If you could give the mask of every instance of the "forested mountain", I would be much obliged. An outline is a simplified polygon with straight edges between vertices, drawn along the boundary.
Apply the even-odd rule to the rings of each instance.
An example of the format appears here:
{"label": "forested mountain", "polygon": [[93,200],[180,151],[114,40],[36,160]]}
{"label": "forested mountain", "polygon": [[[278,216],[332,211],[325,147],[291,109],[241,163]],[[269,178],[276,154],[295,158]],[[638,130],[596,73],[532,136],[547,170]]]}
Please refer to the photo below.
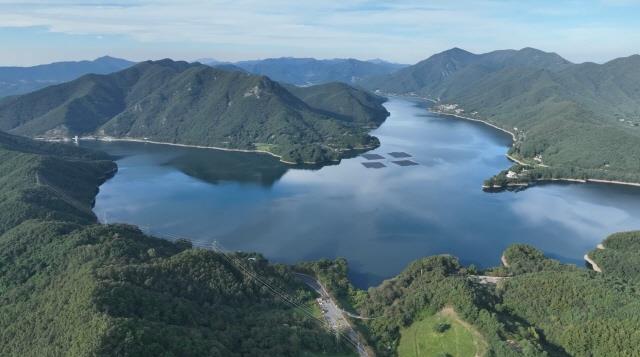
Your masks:
{"label": "forested mountain", "polygon": [[[504,252],[504,259],[508,265],[488,270],[482,274],[497,276],[492,283],[486,281],[473,266],[465,267],[454,257],[446,255],[423,258],[412,263],[400,274],[367,291],[358,290],[348,283],[346,261],[320,262],[310,264],[333,293],[359,314],[370,319],[359,320],[360,327],[379,356],[397,356],[398,348],[409,337],[403,332],[414,324],[452,310],[479,332],[478,337],[484,340],[486,356],[634,356],[640,343],[640,298],[637,282],[637,265],[631,269],[624,266],[629,260],[607,259],[608,268],[602,274],[547,258],[538,250],[528,245],[513,245]],[[624,246],[640,246],[640,233],[627,233]],[[614,248],[614,243],[608,238],[604,252]],[[423,342],[448,343],[443,338]],[[428,339],[428,332],[416,338]]]}
{"label": "forested mountain", "polygon": [[365,87],[378,89],[390,93],[406,93],[413,92],[434,98],[438,98],[444,91],[461,86],[467,85],[487,74],[507,68],[516,68],[525,69],[530,68],[557,71],[568,67],[572,64],[555,53],[548,53],[531,48],[525,48],[521,50],[501,50],[477,55],[459,48],[454,48],[434,55],[412,66],[407,67],[388,75],[368,78],[361,82]]}
{"label": "forested mountain", "polygon": [[87,75],[73,81],[21,96],[0,99],[0,129],[16,134],[53,139],[87,135],[106,137],[148,139],[154,141],[249,150],[264,150],[280,156],[283,161],[316,163],[339,159],[354,150],[370,148],[378,145],[377,139],[368,135],[368,129],[379,126],[388,114],[382,105],[383,99],[343,85],[330,85],[296,90],[297,95],[267,77],[213,68],[200,64],[162,60],[144,62],[122,71],[108,75]]}
{"label": "forested mountain", "polygon": [[602,64],[589,63],[573,64],[555,54],[527,48],[517,51],[498,51],[477,55],[458,49],[449,50],[393,74],[362,81],[362,85],[370,89],[389,93],[418,95],[437,100],[436,111],[461,115],[486,121],[514,133],[516,140],[510,154],[527,162],[533,167],[545,171],[537,176],[607,179],[640,182],[640,55],[622,58]]}
{"label": "forested mountain", "polygon": [[[133,226],[98,224],[90,208],[98,185],[113,173],[115,165],[106,155],[65,145],[39,142],[0,133],[0,356],[295,356],[349,353],[347,347],[340,344],[314,320],[294,310],[256,281],[247,277],[224,255],[208,251],[191,249],[187,241],[174,243],[146,236]],[[259,256],[238,253],[233,258],[246,262],[246,268],[297,299],[298,303],[312,303],[312,294],[292,277],[290,267],[271,265]]]}
{"label": "forested mountain", "polygon": [[119,71],[133,65],[135,63],[122,59],[105,56],[92,61],[58,62],[49,64],[27,67],[0,67],[0,97],[23,94],[37,90],[51,85],[73,80],[83,75],[91,73],[100,74],[107,74]]}
{"label": "forested mountain", "polygon": [[[311,85],[332,82],[354,83],[365,77],[391,73],[405,66],[380,60],[364,61],[353,59],[340,59],[320,60],[312,58],[299,58],[284,57],[259,60],[241,61],[232,64],[251,73],[267,76],[276,81],[297,85]],[[220,62],[214,61],[210,65],[221,66]]]}

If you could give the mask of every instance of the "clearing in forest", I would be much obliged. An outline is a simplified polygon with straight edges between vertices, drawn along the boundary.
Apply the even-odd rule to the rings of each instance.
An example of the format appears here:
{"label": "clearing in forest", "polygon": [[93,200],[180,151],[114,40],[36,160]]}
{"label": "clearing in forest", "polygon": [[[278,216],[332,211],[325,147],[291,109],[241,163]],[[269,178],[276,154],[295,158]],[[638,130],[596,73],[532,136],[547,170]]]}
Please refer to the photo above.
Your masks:
{"label": "clearing in forest", "polygon": [[445,356],[460,357],[476,357],[483,356],[487,349],[486,341],[471,325],[460,319],[452,308],[445,308],[434,315],[422,317],[409,326],[401,330],[401,336],[398,348],[398,356],[403,357]]}

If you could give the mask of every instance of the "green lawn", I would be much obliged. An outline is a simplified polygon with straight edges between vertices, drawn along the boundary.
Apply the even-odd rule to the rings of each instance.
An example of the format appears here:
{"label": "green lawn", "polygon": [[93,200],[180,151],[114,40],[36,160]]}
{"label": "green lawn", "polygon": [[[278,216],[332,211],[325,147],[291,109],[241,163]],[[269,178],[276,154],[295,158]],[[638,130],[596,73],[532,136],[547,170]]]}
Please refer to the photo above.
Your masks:
{"label": "green lawn", "polygon": [[[486,344],[482,338],[471,326],[460,320],[452,309],[446,309],[434,315],[424,317],[401,331],[400,343],[398,347],[398,356],[403,357],[436,356],[468,357],[481,356],[484,352]],[[448,324],[450,327],[444,332],[436,332],[434,327],[441,323]]]}

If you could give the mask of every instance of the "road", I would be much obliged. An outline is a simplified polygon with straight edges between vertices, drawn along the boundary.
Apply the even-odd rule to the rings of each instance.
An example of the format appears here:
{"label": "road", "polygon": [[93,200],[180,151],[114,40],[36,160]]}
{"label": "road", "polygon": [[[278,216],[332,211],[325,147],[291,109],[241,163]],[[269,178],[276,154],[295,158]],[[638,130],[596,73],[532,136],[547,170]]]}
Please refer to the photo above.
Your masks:
{"label": "road", "polygon": [[317,301],[324,318],[330,326],[331,330],[340,332],[356,346],[359,356],[363,357],[367,357],[371,356],[370,350],[364,341],[347,320],[346,315],[352,316],[356,318],[362,318],[359,316],[350,314],[343,311],[321,283],[315,278],[309,275],[294,272],[295,276],[320,295]]}
{"label": "road", "polygon": [[472,279],[483,285],[490,284],[496,284],[502,281],[502,280],[509,279],[509,277],[502,277],[490,276],[476,275],[472,275],[468,277]]}

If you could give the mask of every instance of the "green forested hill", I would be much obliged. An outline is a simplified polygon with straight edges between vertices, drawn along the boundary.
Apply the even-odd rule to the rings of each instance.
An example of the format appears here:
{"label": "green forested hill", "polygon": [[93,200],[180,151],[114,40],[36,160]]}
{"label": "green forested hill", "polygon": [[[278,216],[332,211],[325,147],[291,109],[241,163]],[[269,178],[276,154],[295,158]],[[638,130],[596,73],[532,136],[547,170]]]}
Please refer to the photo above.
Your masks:
{"label": "green forested hill", "polygon": [[640,231],[634,231],[630,232],[624,232],[612,234],[604,240],[600,248],[589,253],[589,256],[605,274],[614,276],[631,282],[640,283]]}
{"label": "green forested hill", "polygon": [[[144,235],[136,227],[121,225],[99,225],[90,209],[98,185],[115,169],[114,163],[98,153],[57,144],[44,143],[2,134],[0,140],[0,356],[292,356],[349,353],[347,347],[341,345],[315,321],[286,305],[261,284],[243,274],[219,253],[191,249],[187,242],[173,243]],[[311,294],[292,277],[290,267],[271,265],[258,255],[236,254],[235,258],[249,262],[245,266],[271,284],[289,292],[301,303],[313,301]]]}
{"label": "green forested hill", "polygon": [[[640,55],[622,58],[599,65],[592,63],[572,64],[555,54],[528,48],[518,51],[498,51],[477,55],[458,49],[446,51],[396,73],[362,82],[365,87],[390,93],[406,94],[410,93],[435,99],[441,104],[458,104],[458,114],[487,121],[514,133],[517,139],[511,153],[535,166],[534,157],[551,167],[538,176],[570,177],[620,180],[640,182]],[[446,113],[454,113],[456,110],[440,110]]]}
{"label": "green forested hill", "polygon": [[367,134],[367,129],[379,125],[387,114],[379,98],[349,87],[328,85],[317,88],[312,87],[298,92],[315,94],[307,102],[267,77],[251,75],[237,71],[226,71],[199,64],[164,60],[144,62],[125,70],[109,75],[88,75],[71,82],[47,88],[23,96],[7,98],[0,101],[0,129],[20,135],[57,138],[79,135],[90,135],[133,138],[164,142],[252,150],[265,150],[281,156],[285,162],[320,162],[339,159],[351,150],[375,147],[378,141]]}
{"label": "green forested hill", "polygon": [[[379,356],[396,356],[405,331],[413,324],[436,315],[441,311],[454,310],[461,319],[473,326],[487,343],[487,356],[636,356],[640,342],[640,292],[637,282],[637,266],[630,269],[624,266],[631,261],[640,243],[639,232],[628,232],[605,240],[605,252],[623,247],[631,252],[614,268],[618,251],[608,257],[595,255],[609,270],[599,273],[549,259],[539,250],[527,245],[512,245],[503,254],[509,266],[490,269],[482,273],[499,277],[497,282],[482,283],[474,266],[465,267],[454,257],[446,255],[423,258],[412,263],[400,274],[367,291],[359,290],[350,285],[346,277],[346,261],[316,263],[311,266],[334,294],[361,315],[371,318],[357,322]],[[421,336],[411,336],[416,341]]]}

